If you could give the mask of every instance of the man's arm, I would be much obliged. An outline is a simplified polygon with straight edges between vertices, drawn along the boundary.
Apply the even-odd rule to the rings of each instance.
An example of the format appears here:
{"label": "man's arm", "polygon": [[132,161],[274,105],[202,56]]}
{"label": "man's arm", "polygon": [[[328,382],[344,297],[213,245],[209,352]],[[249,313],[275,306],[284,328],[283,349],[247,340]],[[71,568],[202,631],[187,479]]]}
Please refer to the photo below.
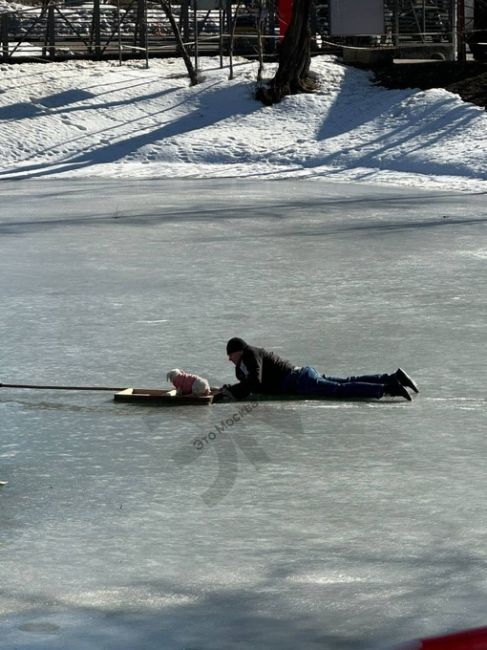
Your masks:
{"label": "man's arm", "polygon": [[226,387],[236,399],[241,399],[247,397],[250,393],[261,391],[262,381],[262,370],[263,358],[259,349],[247,347],[236,369],[237,378],[241,381],[237,383]]}
{"label": "man's arm", "polygon": [[252,392],[252,388],[249,385],[247,381],[242,381],[232,385],[225,385],[222,387],[223,391],[227,391],[235,399],[242,399],[248,396]]}

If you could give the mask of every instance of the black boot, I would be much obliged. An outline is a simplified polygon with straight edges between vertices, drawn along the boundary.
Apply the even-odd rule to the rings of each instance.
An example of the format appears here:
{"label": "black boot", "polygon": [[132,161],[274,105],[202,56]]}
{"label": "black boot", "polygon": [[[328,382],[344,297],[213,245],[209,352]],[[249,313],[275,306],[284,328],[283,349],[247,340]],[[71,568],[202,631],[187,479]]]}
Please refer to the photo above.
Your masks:
{"label": "black boot", "polygon": [[401,385],[412,389],[416,393],[420,392],[416,384],[408,374],[400,367],[394,374],[394,376],[398,381]]}
{"label": "black boot", "polygon": [[399,396],[409,401],[412,401],[412,399],[405,387],[393,375],[388,383],[384,385],[384,395],[394,396],[393,397]]}

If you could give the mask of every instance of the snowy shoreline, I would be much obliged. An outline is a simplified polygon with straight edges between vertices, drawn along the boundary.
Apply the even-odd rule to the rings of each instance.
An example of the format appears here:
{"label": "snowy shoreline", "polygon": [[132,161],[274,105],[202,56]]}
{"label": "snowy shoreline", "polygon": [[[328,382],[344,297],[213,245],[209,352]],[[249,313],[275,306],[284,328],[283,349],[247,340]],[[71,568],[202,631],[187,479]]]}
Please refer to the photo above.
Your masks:
{"label": "snowy shoreline", "polygon": [[[427,90],[389,90],[373,85],[369,72],[343,66],[332,57],[313,58],[313,68],[322,79],[319,93],[286,98],[281,104],[269,109],[253,99],[257,64],[237,60],[235,79],[228,81],[228,68],[219,69],[219,58],[200,58],[201,84],[190,89],[182,62],[178,59],[152,60],[147,71],[141,61],[121,65],[111,62],[72,62],[49,64],[0,65],[0,146],[3,152],[0,179],[73,178],[87,177],[148,179],[195,178],[307,179],[380,184],[450,191],[487,192],[486,130],[487,118],[485,111],[442,89]],[[270,77],[274,66],[268,65],[264,74]]]}

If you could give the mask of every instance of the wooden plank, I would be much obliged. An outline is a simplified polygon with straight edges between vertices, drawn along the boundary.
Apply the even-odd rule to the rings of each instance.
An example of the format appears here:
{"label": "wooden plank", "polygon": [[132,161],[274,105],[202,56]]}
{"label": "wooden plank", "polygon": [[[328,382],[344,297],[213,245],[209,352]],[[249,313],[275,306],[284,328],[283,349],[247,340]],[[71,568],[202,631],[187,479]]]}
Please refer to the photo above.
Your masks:
{"label": "wooden plank", "polygon": [[114,394],[114,401],[134,403],[142,405],[153,406],[171,406],[194,405],[207,405],[212,403],[213,396],[177,395],[176,390],[129,388]]}

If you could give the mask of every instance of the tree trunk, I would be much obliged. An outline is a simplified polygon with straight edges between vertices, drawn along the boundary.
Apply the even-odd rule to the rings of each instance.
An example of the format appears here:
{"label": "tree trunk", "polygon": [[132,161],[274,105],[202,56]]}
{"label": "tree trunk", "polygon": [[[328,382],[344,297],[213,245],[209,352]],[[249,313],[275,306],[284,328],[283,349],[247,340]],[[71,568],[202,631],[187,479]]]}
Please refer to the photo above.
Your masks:
{"label": "tree trunk", "polygon": [[174,16],[172,9],[171,0],[161,0],[161,6],[169,21],[175,37],[178,48],[183,58],[192,87],[193,86],[198,84],[198,77],[182,38],[181,33]]}
{"label": "tree trunk", "polygon": [[230,70],[229,75],[229,80],[234,80],[233,56],[234,54],[235,36],[237,24],[238,14],[241,4],[241,0],[239,0],[236,7],[234,16],[231,20],[231,27],[229,47],[229,66]]}
{"label": "tree trunk", "polygon": [[294,0],[293,5],[292,19],[279,49],[279,65],[275,77],[267,88],[258,90],[257,98],[269,105],[280,101],[284,96],[301,92],[311,92],[316,85],[310,77],[309,72],[311,58],[310,54],[311,46],[310,15],[311,0]]}

